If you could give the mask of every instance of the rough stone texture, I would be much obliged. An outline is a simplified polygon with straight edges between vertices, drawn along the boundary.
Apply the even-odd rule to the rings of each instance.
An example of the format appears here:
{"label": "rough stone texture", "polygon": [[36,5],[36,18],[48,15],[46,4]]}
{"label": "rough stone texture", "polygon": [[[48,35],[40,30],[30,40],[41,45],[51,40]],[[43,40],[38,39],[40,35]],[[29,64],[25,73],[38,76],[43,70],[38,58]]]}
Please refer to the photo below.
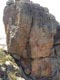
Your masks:
{"label": "rough stone texture", "polygon": [[[50,14],[48,9],[44,7],[41,7],[40,5],[32,3],[29,1],[23,0],[22,2],[19,0],[18,3],[17,5],[17,3],[11,4],[6,6],[4,10],[4,14],[3,19],[5,27],[6,36],[7,42],[8,52],[10,52],[12,56],[13,56],[17,59],[19,59],[20,63],[20,64],[17,62],[18,65],[22,67],[25,74],[31,78],[31,80],[60,80],[59,76],[60,74],[60,69],[59,71],[60,65],[60,58],[59,60],[60,54],[60,49],[59,51],[60,45],[60,27],[59,23],[55,20],[55,17],[51,14]],[[20,57],[16,57],[16,55],[18,56]],[[25,79],[28,80],[30,79]]]}

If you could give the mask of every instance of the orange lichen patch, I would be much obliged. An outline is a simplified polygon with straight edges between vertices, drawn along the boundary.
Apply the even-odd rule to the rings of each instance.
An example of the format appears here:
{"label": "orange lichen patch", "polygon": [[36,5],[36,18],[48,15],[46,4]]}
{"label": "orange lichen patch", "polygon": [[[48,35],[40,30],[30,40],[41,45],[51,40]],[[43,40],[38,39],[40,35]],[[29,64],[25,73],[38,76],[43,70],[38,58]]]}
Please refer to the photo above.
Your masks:
{"label": "orange lichen patch", "polygon": [[34,61],[32,61],[32,73],[34,76],[38,76],[38,77],[42,76],[46,76],[47,77],[51,75],[52,71],[52,67],[48,58],[47,60],[44,59],[40,60],[38,59],[34,59]]}
{"label": "orange lichen patch", "polygon": [[49,32],[47,28],[48,27],[44,28],[44,31],[43,28],[39,28],[38,26],[36,27],[37,26],[33,27],[31,32],[30,35],[30,40],[29,40],[31,48],[31,54],[32,58],[44,57],[47,56],[51,55],[51,49],[53,45],[53,37],[52,34],[53,36],[52,32]]}
{"label": "orange lichen patch", "polygon": [[36,43],[34,47],[32,45],[31,52],[32,58],[44,57],[47,56],[51,55],[51,50],[53,43],[51,42],[49,43],[40,45],[39,43],[37,47]]}
{"label": "orange lichen patch", "polygon": [[38,74],[40,70],[39,69],[39,61],[38,60],[34,60],[33,62],[32,60],[32,75],[36,76],[40,76],[40,74]]}

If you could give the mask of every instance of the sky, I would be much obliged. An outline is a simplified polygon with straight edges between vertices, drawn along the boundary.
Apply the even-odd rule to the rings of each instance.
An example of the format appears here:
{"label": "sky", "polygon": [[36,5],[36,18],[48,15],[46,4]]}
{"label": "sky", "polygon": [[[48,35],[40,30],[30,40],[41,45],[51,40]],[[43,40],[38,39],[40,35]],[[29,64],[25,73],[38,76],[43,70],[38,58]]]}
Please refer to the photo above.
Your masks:
{"label": "sky", "polygon": [[[60,0],[30,0],[33,1],[35,3],[37,3],[44,7],[47,7],[48,8],[50,13],[51,13],[55,16],[57,21],[60,22]],[[6,1],[8,0],[0,0],[0,38],[5,38],[6,37],[5,34],[4,26],[3,21],[3,11],[6,4]],[[6,43],[2,40],[0,40],[0,43]]]}

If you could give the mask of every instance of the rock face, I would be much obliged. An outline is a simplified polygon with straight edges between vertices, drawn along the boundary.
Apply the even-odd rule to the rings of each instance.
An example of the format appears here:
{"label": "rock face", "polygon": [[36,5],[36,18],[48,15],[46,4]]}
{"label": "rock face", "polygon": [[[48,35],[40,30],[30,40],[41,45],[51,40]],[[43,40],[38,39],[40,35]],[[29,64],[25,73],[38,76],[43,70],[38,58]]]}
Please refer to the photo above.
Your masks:
{"label": "rock face", "polygon": [[23,68],[23,70],[27,76],[28,75],[31,79],[32,77],[32,80],[51,80],[49,79],[54,80],[60,80],[60,76],[59,78],[60,72],[59,73],[60,64],[59,66],[60,61],[59,56],[60,58],[60,49],[59,51],[60,45],[60,27],[59,23],[55,20],[55,17],[51,14],[50,14],[48,9],[44,7],[41,7],[40,5],[32,3],[32,2],[29,1],[31,0],[26,1],[28,0],[22,0],[22,3],[21,0],[17,0],[16,1],[16,2],[18,1],[18,5],[17,3],[9,4],[5,7],[4,12],[3,20],[4,22],[6,35],[8,51],[9,52],[17,59],[21,61],[20,62]]}

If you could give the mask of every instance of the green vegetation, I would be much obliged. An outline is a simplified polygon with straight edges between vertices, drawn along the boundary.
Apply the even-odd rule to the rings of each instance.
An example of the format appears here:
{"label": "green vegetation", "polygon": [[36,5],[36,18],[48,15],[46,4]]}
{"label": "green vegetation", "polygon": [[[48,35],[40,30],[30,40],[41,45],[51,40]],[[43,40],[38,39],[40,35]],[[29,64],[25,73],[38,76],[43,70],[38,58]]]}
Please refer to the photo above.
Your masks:
{"label": "green vegetation", "polygon": [[[0,49],[0,71],[1,69],[1,65],[2,67],[5,63],[6,65],[8,62],[10,67],[7,66],[8,68],[6,72],[7,72],[7,76],[8,76],[9,80],[19,80],[17,77],[18,77],[16,74],[20,75],[20,71],[17,65],[14,60],[9,54],[5,54],[3,51],[3,49]],[[4,77],[5,76],[1,77],[1,73],[0,75],[0,80],[8,80],[8,79],[3,79]],[[3,72],[3,74],[4,74],[4,73]],[[20,76],[19,75],[19,77],[20,77]]]}

